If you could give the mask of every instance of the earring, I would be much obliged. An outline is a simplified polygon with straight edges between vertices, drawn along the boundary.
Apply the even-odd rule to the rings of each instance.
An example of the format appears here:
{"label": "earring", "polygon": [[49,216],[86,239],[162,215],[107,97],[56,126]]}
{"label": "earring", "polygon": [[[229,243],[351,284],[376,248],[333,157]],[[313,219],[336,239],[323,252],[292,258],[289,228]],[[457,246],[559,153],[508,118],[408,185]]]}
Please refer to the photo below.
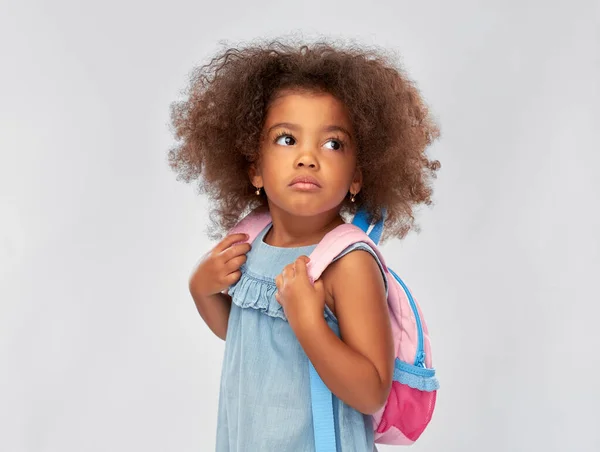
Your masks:
{"label": "earring", "polygon": [[261,187],[257,187],[256,191],[255,192],[255,193],[258,197],[260,194]]}
{"label": "earring", "polygon": [[351,193],[351,197],[350,200],[353,204],[355,202],[355,198],[356,194]]}

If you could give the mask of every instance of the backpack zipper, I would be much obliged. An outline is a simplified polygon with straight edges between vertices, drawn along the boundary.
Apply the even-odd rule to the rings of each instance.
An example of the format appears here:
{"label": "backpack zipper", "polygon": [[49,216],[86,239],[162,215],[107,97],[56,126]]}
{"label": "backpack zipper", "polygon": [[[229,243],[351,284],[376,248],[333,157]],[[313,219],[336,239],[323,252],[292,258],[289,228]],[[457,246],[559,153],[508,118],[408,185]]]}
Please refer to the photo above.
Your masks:
{"label": "backpack zipper", "polygon": [[395,278],[402,287],[407,295],[411,308],[415,317],[418,337],[416,356],[415,355],[414,365],[420,367],[425,368],[425,356],[423,340],[423,332],[422,325],[418,310],[415,302],[408,288],[398,275],[392,270],[388,268],[388,270]]}

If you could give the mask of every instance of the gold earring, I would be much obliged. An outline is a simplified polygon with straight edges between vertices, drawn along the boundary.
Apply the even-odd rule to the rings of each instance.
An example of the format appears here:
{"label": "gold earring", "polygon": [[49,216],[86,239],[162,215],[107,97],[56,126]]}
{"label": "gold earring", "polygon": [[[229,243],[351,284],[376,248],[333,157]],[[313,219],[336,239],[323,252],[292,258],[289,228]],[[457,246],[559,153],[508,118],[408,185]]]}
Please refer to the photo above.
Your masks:
{"label": "gold earring", "polygon": [[351,192],[351,196],[350,200],[353,204],[355,201],[355,197],[356,195],[352,193]]}
{"label": "gold earring", "polygon": [[260,194],[261,187],[257,187],[256,191],[255,192],[255,193],[258,197]]}

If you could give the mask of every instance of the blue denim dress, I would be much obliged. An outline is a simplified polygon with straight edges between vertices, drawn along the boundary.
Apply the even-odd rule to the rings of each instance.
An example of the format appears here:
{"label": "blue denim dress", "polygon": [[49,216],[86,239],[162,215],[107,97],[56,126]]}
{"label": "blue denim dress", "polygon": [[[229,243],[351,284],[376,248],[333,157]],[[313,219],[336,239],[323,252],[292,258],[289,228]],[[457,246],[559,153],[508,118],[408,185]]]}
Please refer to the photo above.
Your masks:
{"label": "blue denim dress", "polygon": [[[232,298],[221,377],[216,448],[217,452],[311,452],[315,451],[312,418],[308,359],[286,319],[283,309],[275,299],[275,278],[286,266],[302,255],[310,255],[316,245],[292,248],[272,247],[262,240],[271,226],[270,224],[257,236],[242,268],[242,278],[228,290]],[[370,452],[374,451],[372,420],[333,396],[334,419],[338,452]],[[368,250],[382,267],[373,251],[366,243],[358,243],[344,250],[338,258],[356,249]],[[324,315],[328,324],[339,336],[337,320],[327,308]]]}

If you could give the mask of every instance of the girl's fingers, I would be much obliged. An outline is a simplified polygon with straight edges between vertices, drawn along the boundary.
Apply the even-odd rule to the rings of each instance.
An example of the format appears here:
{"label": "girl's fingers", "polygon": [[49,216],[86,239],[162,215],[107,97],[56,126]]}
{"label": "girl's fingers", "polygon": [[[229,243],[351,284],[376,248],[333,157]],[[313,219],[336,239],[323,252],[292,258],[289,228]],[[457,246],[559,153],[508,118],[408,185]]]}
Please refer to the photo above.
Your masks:
{"label": "girl's fingers", "polygon": [[295,272],[294,263],[288,265],[283,269],[282,273],[284,277],[285,278],[292,278],[295,276]]}
{"label": "girl's fingers", "polygon": [[219,253],[229,248],[233,245],[239,242],[245,242],[250,237],[244,233],[234,233],[236,234],[231,234],[227,236],[220,242],[219,242],[215,248],[215,250]]}
{"label": "girl's fingers", "polygon": [[235,244],[220,253],[225,262],[227,262],[241,255],[247,254],[251,250],[251,245],[247,243],[242,243],[238,244]]}
{"label": "girl's fingers", "polygon": [[247,259],[246,255],[241,255],[234,258],[233,258],[225,263],[225,270],[228,274],[229,273],[236,271],[247,261]]}
{"label": "girl's fingers", "polygon": [[228,274],[225,278],[225,283],[228,287],[238,282],[241,278],[241,271],[235,271],[235,272]]}
{"label": "girl's fingers", "polygon": [[296,277],[297,277],[302,280],[308,280],[307,262],[310,260],[307,256],[300,256],[294,263],[295,273]]}

